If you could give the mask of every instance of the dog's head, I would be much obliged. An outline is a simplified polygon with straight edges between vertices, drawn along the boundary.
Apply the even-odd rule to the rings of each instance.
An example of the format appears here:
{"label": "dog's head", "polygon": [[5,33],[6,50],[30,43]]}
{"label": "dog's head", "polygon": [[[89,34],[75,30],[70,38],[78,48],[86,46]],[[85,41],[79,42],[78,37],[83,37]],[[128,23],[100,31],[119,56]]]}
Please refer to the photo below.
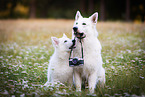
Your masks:
{"label": "dog's head", "polygon": [[65,52],[69,52],[70,51],[69,47],[72,46],[73,43],[71,39],[67,38],[67,37],[64,33],[62,38],[51,37],[52,41],[52,43],[54,47],[57,51]]}
{"label": "dog's head", "polygon": [[97,12],[93,14],[93,15],[88,18],[83,18],[80,12],[78,10],[75,17],[75,22],[74,23],[72,32],[73,34],[74,35],[79,38],[80,37],[87,37],[93,35],[95,35],[97,33],[96,29],[96,25],[98,17],[98,13]]}

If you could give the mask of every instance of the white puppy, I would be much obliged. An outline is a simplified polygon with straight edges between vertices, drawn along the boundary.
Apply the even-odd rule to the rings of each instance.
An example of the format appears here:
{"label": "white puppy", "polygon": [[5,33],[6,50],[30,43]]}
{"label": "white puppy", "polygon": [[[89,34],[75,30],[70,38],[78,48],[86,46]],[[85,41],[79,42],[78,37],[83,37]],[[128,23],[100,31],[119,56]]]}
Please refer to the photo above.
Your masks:
{"label": "white puppy", "polygon": [[69,85],[72,85],[73,79],[73,68],[71,67],[69,67],[69,58],[70,50],[69,48],[72,44],[72,40],[68,38],[66,38],[68,37],[64,34],[62,38],[51,37],[52,41],[52,43],[55,49],[54,53],[51,57],[49,63],[47,77],[48,81],[46,82],[44,86],[50,85],[48,84],[50,83],[54,84],[53,83],[58,81],[62,83],[67,83],[68,81]]}
{"label": "white puppy", "polygon": [[89,89],[90,93],[94,93],[94,90],[96,85],[99,79],[102,84],[102,86],[105,82],[105,71],[103,67],[102,68],[102,64],[101,49],[101,45],[97,37],[98,35],[98,33],[96,29],[96,25],[98,17],[98,13],[97,12],[93,14],[93,15],[88,18],[83,18],[78,10],[77,13],[75,17],[75,20],[72,32],[72,37],[74,40],[74,37],[78,37],[77,39],[76,50],[75,48],[73,52],[74,57],[78,57],[81,58],[81,54],[82,55],[80,51],[81,47],[80,41],[79,37],[86,37],[82,39],[82,43],[84,48],[84,66],[78,66],[74,67],[74,79],[77,91],[81,91],[82,78],[83,79],[87,79],[89,87]]}

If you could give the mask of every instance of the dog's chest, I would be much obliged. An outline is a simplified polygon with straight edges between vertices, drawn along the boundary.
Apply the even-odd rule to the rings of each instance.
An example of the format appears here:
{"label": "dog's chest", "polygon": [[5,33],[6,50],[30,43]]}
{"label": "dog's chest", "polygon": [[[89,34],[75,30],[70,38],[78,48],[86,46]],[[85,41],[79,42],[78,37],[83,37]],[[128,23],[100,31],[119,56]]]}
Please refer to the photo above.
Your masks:
{"label": "dog's chest", "polygon": [[[94,39],[90,40],[87,40],[83,41],[82,45],[83,44],[84,61],[84,67],[83,65],[82,69],[77,69],[79,70],[84,74],[82,75],[90,74],[92,72],[96,71],[99,66],[98,67],[99,63],[98,65],[101,55],[101,45],[98,39]],[[78,57],[81,58],[82,56],[81,49],[81,45],[78,40],[77,45],[75,50],[74,48],[74,57]]]}
{"label": "dog's chest", "polygon": [[86,77],[92,73],[92,72],[96,72],[97,70],[96,66],[94,65],[96,64],[84,64],[84,65],[79,67],[75,67],[75,70],[80,73],[82,77]]}

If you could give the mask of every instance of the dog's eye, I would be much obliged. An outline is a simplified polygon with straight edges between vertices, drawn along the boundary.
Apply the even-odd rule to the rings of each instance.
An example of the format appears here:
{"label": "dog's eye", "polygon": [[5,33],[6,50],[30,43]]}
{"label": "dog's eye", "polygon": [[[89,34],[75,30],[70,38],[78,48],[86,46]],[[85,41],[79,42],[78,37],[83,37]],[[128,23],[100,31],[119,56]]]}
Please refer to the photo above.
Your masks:
{"label": "dog's eye", "polygon": [[86,23],[82,23],[82,25],[86,25]]}
{"label": "dog's eye", "polygon": [[76,22],[76,26],[78,23],[79,22]]}
{"label": "dog's eye", "polygon": [[66,40],[63,42],[66,43],[68,41]]}

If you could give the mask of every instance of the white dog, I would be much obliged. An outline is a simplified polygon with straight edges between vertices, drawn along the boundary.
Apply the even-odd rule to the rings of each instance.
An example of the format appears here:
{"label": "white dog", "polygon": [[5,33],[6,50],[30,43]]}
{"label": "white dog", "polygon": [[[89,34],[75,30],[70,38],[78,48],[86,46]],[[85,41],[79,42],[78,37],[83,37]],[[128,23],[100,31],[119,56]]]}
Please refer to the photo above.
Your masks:
{"label": "white dog", "polygon": [[[98,13],[97,12],[93,14],[93,15],[88,18],[83,18],[80,13],[78,10],[75,17],[75,20],[72,32],[72,37],[74,40],[74,37],[81,37],[79,36],[86,37],[82,39],[82,43],[84,48],[84,66],[79,66],[74,67],[74,79],[77,91],[81,91],[82,78],[83,79],[87,79],[89,87],[89,89],[90,93],[94,93],[94,90],[98,81],[99,80],[102,84],[102,86],[105,82],[105,71],[103,67],[102,68],[102,64],[101,49],[101,45],[97,37],[98,35],[98,33],[96,29],[96,25],[98,17]],[[81,39],[77,38],[77,42],[76,47],[73,51],[73,56],[81,58],[81,47],[80,40]],[[76,33],[78,34],[75,34]]]}
{"label": "white dog", "polygon": [[69,58],[70,50],[69,48],[72,44],[72,40],[68,38],[66,38],[68,37],[64,34],[62,38],[51,37],[52,41],[52,43],[55,49],[54,53],[50,59],[48,69],[47,77],[48,81],[46,82],[44,86],[48,86],[50,82],[51,83],[53,84],[53,83],[58,81],[62,83],[68,82],[70,86],[71,84],[72,86],[73,80],[73,68],[71,67],[69,67]]}

